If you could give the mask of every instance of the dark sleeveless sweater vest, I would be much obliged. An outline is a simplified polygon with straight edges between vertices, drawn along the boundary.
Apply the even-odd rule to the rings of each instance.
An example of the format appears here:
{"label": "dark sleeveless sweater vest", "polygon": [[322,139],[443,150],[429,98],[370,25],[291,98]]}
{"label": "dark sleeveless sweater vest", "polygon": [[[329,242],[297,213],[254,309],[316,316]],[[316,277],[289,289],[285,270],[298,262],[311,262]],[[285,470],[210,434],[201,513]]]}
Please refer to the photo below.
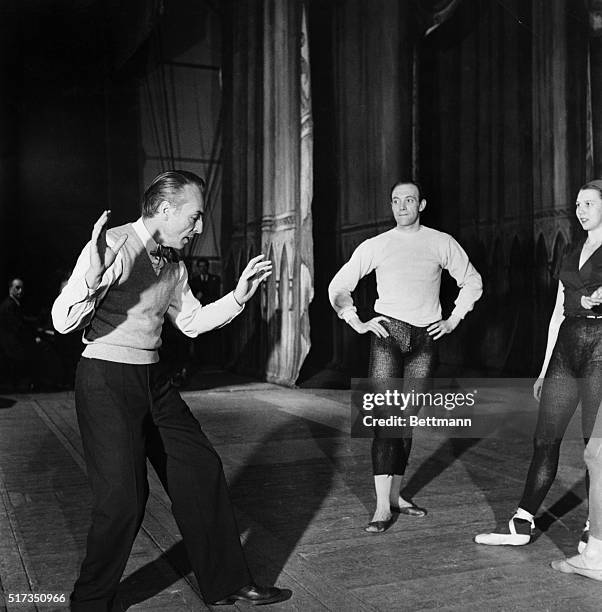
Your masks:
{"label": "dark sleeveless sweater vest", "polygon": [[110,242],[118,239],[122,234],[127,234],[128,238],[120,252],[123,264],[123,270],[102,300],[97,304],[94,316],[84,331],[83,341],[87,345],[83,352],[84,357],[131,364],[150,364],[158,361],[158,349],[161,344],[161,333],[164,317],[167,311],[179,277],[179,265],[175,263],[165,263],[159,275],[155,273],[145,247],[130,223],[108,230],[107,234]]}

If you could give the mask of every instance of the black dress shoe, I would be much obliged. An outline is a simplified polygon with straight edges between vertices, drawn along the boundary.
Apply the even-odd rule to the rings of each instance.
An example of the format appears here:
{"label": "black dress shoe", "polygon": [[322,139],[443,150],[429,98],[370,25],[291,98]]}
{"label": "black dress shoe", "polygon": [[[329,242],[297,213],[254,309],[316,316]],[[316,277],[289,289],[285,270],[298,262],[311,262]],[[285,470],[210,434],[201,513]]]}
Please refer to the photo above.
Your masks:
{"label": "black dress shoe", "polygon": [[289,599],[292,595],[291,589],[282,589],[275,587],[267,587],[251,584],[240,589],[226,598],[211,603],[210,605],[232,605],[238,601],[242,601],[252,605],[266,605],[281,602]]}

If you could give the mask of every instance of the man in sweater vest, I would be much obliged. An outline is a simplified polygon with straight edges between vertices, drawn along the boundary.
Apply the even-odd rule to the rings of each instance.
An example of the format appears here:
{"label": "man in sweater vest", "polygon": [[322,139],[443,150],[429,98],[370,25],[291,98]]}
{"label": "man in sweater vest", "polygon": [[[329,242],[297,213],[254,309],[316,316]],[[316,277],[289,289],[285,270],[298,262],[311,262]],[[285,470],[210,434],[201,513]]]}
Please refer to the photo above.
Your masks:
{"label": "man in sweater vest", "polygon": [[[483,293],[481,278],[470,262],[464,250],[450,235],[421,225],[420,214],[426,206],[426,200],[421,196],[418,184],[412,181],[398,181],[391,190],[391,208],[397,227],[362,242],[332,280],[329,287],[330,302],[340,318],[359,334],[372,333],[369,376],[373,379],[404,378],[404,392],[412,390],[418,393],[426,391],[436,366],[437,356],[435,341],[453,331]],[[412,440],[410,430],[400,437],[392,438],[386,429],[376,427],[372,447],[372,465],[377,502],[375,512],[365,531],[376,534],[384,532],[391,524],[392,511],[419,518],[426,515],[426,511],[401,495],[400,489],[410,452]],[[375,317],[363,323],[359,318],[351,295],[360,279],[372,272],[376,273],[378,297],[374,305]],[[453,312],[443,320],[439,295],[442,269],[447,270],[460,288]],[[413,405],[405,408],[404,417],[417,415],[420,406]]]}
{"label": "man in sweater vest", "polygon": [[271,263],[261,255],[250,260],[233,292],[203,307],[189,289],[186,269],[174,250],[183,248],[202,228],[204,181],[185,170],[158,175],[144,193],[141,219],[106,231],[110,210],[103,213],[94,226],[90,242],[84,247],[70,279],[53,305],[52,316],[55,328],[62,333],[83,329],[84,350],[76,373],[75,396],[77,414],[93,498],[92,520],[88,535],[86,555],[71,596],[72,611],[111,611],[118,585],[143,518],[148,492],[146,462],[147,456],[172,500],[172,508],[205,602],[215,605],[230,604],[240,600],[255,604],[275,603],[290,598],[290,590],[255,585],[246,563],[219,456],[157,361],[164,315],[189,338],[229,323],[242,309],[271,271]]}

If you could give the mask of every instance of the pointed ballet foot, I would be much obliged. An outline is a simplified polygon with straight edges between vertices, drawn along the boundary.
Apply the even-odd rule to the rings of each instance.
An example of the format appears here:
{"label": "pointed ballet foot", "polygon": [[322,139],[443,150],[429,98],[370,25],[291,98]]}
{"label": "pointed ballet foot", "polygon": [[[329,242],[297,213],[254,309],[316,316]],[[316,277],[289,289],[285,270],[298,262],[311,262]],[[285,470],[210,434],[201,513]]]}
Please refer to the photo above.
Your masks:
{"label": "pointed ballet foot", "polygon": [[485,533],[476,535],[474,539],[475,543],[480,544],[494,546],[508,545],[511,546],[522,546],[530,543],[534,529],[534,521],[517,518],[515,514],[509,521],[509,529],[507,533]]}
{"label": "pointed ballet foot", "polygon": [[559,560],[553,561],[550,564],[553,569],[567,574],[577,574],[598,581],[602,581],[602,569],[582,567],[573,564],[567,559],[563,559]]}
{"label": "pointed ballet foot", "polygon": [[487,533],[476,535],[474,539],[475,543],[480,544],[494,546],[508,545],[511,546],[520,546],[529,544],[531,540],[531,536],[522,534]]}

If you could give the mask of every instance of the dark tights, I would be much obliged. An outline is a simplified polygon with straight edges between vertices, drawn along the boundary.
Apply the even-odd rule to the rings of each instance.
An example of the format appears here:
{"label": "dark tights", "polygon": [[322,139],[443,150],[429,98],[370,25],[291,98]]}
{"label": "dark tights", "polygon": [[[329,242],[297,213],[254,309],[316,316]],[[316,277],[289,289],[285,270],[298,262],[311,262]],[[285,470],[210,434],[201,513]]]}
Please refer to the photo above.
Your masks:
{"label": "dark tights", "polygon": [[553,482],[557,472],[561,441],[578,404],[582,403],[582,430],[586,445],[591,434],[602,398],[602,319],[594,319],[575,317],[565,319],[561,325],[542,389],[538,420],[534,440],[534,450],[525,485],[520,507],[533,514],[537,513]]}
{"label": "dark tights", "polygon": [[[404,322],[388,317],[391,321],[382,323],[390,335],[386,338],[372,337],[369,376],[374,379],[404,378],[403,392],[414,390],[418,393],[427,391],[436,365],[436,350],[434,342],[427,332],[426,328],[416,327]],[[385,438],[383,432],[376,428],[372,447],[373,475],[403,475],[407,465],[412,443],[411,436],[400,438]],[[413,416],[419,412],[420,407],[409,405],[404,412],[405,417]]]}

